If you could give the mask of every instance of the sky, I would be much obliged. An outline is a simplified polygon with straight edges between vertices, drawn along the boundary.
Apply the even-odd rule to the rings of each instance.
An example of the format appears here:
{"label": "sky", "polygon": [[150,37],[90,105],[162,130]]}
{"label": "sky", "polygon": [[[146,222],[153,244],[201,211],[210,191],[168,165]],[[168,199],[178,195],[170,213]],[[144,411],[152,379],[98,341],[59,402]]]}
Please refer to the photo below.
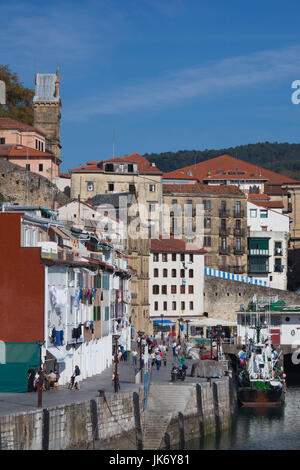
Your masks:
{"label": "sky", "polygon": [[137,152],[141,154],[185,150],[217,149],[257,142],[300,142],[300,106],[292,103],[292,82],[300,79],[300,31],[299,24],[300,2],[296,0],[285,2],[274,0],[244,2],[233,0],[83,0],[19,1],[9,2],[0,0],[0,63],[9,65],[26,87],[34,88],[34,73],[54,73],[59,65],[61,78],[60,93],[62,101],[61,120],[62,172],[91,160],[96,161]]}

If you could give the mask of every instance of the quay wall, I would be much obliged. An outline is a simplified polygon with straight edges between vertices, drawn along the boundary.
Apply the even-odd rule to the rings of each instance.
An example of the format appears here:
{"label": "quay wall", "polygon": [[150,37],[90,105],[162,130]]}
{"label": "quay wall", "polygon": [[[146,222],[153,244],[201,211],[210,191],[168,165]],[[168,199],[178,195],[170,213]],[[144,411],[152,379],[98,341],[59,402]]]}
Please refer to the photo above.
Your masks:
{"label": "quay wall", "polygon": [[[24,450],[104,449],[117,450],[134,450],[138,448],[138,439],[143,440],[143,390],[141,387],[138,392],[121,392],[117,394],[110,393],[82,402],[68,405],[22,413],[0,416],[0,432],[2,448],[19,449],[21,445]],[[230,380],[227,376],[221,379],[194,384],[192,392],[180,420],[178,414],[173,416],[167,429],[172,446],[177,446],[182,440],[182,435],[186,441],[202,435],[215,432],[219,429],[224,429],[230,427],[231,412],[233,403],[230,393]],[[134,394],[137,394],[139,407],[138,414],[134,401]],[[137,434],[138,422],[141,423],[141,438]]]}

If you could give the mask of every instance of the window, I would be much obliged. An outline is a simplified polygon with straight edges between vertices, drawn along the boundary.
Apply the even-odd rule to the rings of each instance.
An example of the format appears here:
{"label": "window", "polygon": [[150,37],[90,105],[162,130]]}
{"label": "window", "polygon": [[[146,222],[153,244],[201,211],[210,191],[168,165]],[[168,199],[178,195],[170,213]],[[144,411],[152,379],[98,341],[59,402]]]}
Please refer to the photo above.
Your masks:
{"label": "window", "polygon": [[125,166],[122,162],[119,166],[120,173],[121,171],[123,174],[125,167]]}
{"label": "window", "polygon": [[210,247],[211,245],[211,237],[209,236],[204,236],[204,246],[206,247]]}
{"label": "window", "polygon": [[162,286],[161,292],[162,294],[167,295],[167,285],[162,285],[161,288]]}
{"label": "window", "polygon": [[177,205],[178,201],[177,199],[172,199],[172,206],[173,206]]}
{"label": "window", "polygon": [[209,218],[205,217],[204,220],[204,228],[211,228],[211,218]]}
{"label": "window", "polygon": [[30,164],[26,164],[26,171],[30,171]]}
{"label": "window", "polygon": [[108,190],[109,192],[113,192],[114,190],[114,183],[108,183]]}
{"label": "window", "polygon": [[110,314],[109,310],[109,306],[106,306],[105,309],[105,321],[108,321],[109,319]]}
{"label": "window", "polygon": [[278,241],[275,241],[275,254],[278,255],[282,255],[283,252],[282,247],[282,242]]}
{"label": "window", "polygon": [[177,292],[177,286],[175,285],[171,285],[171,294],[176,294]]}
{"label": "window", "polygon": [[39,171],[42,172],[43,170],[43,164],[39,164]]}
{"label": "window", "polygon": [[183,301],[181,301],[181,310],[185,310],[185,302]]}
{"label": "window", "polygon": [[194,292],[194,286],[193,285],[189,285],[188,288],[188,292],[189,294],[193,294]]}
{"label": "window", "polygon": [[128,164],[128,172],[131,173],[132,173],[134,169],[133,164]]}
{"label": "window", "polygon": [[189,278],[193,278],[193,273],[194,275],[193,270],[193,269],[189,269]]}
{"label": "window", "polygon": [[222,200],[221,203],[221,211],[226,211],[226,201]]}
{"label": "window", "polygon": [[162,253],[162,262],[167,262],[168,260],[168,255],[166,253]]}
{"label": "window", "polygon": [[260,218],[268,218],[268,211],[266,210],[260,210]]}
{"label": "window", "polygon": [[158,295],[159,293],[159,285],[153,285],[153,290],[152,288],[153,295]]}
{"label": "window", "polygon": [[135,185],[133,184],[129,184],[129,192],[132,194],[136,193],[135,192]]}
{"label": "window", "polygon": [[179,256],[181,257],[181,261],[184,262],[185,260],[185,255],[183,253]]}
{"label": "window", "polygon": [[166,311],[167,311],[167,303],[165,300],[163,303],[163,310]]}
{"label": "window", "polygon": [[151,213],[155,212],[155,204],[154,203],[150,203],[149,206],[149,212]]}
{"label": "window", "polygon": [[185,269],[180,269],[180,276],[181,278],[185,278]]}
{"label": "window", "polygon": [[159,270],[157,269],[159,268],[155,268],[153,273],[154,275],[154,277],[158,277]]}
{"label": "window", "polygon": [[151,192],[155,192],[155,184],[149,184],[149,191]]}
{"label": "window", "polygon": [[240,250],[241,248],[241,238],[236,238],[236,242],[235,246],[237,250]]}
{"label": "window", "polygon": [[236,219],[235,224],[235,228],[238,230],[242,229],[241,228],[241,220],[240,219]]}
{"label": "window", "polygon": [[87,191],[94,191],[94,183],[92,182],[87,182]]}
{"label": "window", "polygon": [[227,242],[226,237],[222,237],[221,240],[221,245],[222,249],[226,249],[227,245]]}
{"label": "window", "polygon": [[165,267],[163,270],[163,277],[167,277],[168,275],[168,271]]}
{"label": "window", "polygon": [[158,303],[156,300],[154,303],[154,310],[157,311],[158,309]]}
{"label": "window", "polygon": [[209,200],[203,200],[204,210],[210,210],[211,208],[211,201]]}
{"label": "window", "polygon": [[35,143],[35,147],[38,151],[38,141],[36,138]]}
{"label": "window", "polygon": [[255,209],[250,209],[250,218],[256,218],[257,216],[257,210]]}
{"label": "window", "polygon": [[195,302],[191,301],[190,300],[189,305],[190,310],[193,310],[194,308],[194,303]]}
{"label": "window", "polygon": [[159,260],[159,254],[157,253],[153,253],[153,262],[158,262]]}
{"label": "window", "polygon": [[238,214],[241,212],[241,202],[239,201],[235,201],[235,213]]}
{"label": "window", "polygon": [[172,261],[176,261],[176,253],[172,253]]}
{"label": "window", "polygon": [[181,285],[180,288],[180,292],[181,294],[185,294],[185,285]]}
{"label": "window", "polygon": [[173,311],[176,310],[176,301],[173,301],[172,304],[172,309]]}
{"label": "window", "polygon": [[0,140],[0,144],[5,144],[5,138],[1,137]]}
{"label": "window", "polygon": [[176,269],[172,269],[171,274],[174,279],[177,275]]}
{"label": "window", "polygon": [[189,254],[189,261],[192,262],[194,261],[193,256],[193,254]]}
{"label": "window", "polygon": [[102,286],[103,290],[109,290],[109,275],[107,274],[103,274],[102,279]]}
{"label": "window", "polygon": [[207,255],[205,256],[204,257],[204,262],[205,266],[211,266],[212,264],[212,257]]}

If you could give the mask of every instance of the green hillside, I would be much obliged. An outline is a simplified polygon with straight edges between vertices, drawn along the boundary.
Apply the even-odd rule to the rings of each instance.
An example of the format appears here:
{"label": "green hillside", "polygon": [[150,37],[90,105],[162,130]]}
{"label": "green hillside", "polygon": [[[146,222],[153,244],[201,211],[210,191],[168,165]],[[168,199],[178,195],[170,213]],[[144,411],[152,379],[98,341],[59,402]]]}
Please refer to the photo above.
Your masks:
{"label": "green hillside", "polygon": [[300,144],[276,143],[265,142],[261,143],[251,144],[223,149],[198,151],[199,150],[186,150],[175,152],[167,152],[158,154],[154,153],[144,155],[150,162],[154,162],[159,169],[164,172],[169,172],[176,169],[191,165],[225,154],[229,155],[276,172],[281,173],[287,176],[300,180]]}

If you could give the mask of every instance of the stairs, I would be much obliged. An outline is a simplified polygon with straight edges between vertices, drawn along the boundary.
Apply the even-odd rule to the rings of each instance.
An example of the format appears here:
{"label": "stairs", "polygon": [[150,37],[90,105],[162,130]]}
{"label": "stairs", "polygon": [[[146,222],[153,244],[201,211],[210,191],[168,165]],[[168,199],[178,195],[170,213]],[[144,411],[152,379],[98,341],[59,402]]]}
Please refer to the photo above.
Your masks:
{"label": "stairs", "polygon": [[162,442],[172,416],[176,416],[180,412],[184,411],[188,403],[192,389],[195,387],[188,385],[176,385],[172,383],[167,384],[152,384],[147,409],[144,414],[143,437],[143,450],[158,450],[163,443]]}

